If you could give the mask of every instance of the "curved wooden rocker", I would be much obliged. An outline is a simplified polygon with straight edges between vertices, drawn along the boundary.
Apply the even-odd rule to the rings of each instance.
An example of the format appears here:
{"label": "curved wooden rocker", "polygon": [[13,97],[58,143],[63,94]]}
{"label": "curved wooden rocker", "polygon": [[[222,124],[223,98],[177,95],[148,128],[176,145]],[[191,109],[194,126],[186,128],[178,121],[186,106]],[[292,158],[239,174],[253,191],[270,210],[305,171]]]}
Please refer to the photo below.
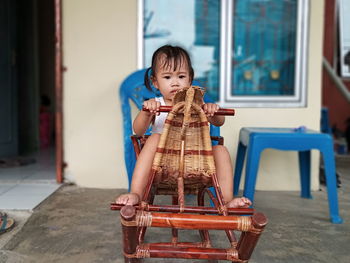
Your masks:
{"label": "curved wooden rocker", "polygon": [[[143,258],[173,258],[206,259],[212,262],[219,260],[226,260],[234,262],[248,262],[259,238],[267,223],[266,217],[261,213],[255,213],[253,209],[247,208],[226,208],[217,178],[214,161],[207,117],[201,107],[203,103],[203,91],[198,87],[190,87],[177,92],[174,98],[172,109],[161,107],[161,111],[169,111],[155,156],[149,181],[140,204],[135,206],[126,206],[111,204],[111,210],[120,210],[123,238],[125,262],[139,262]],[[172,240],[167,243],[144,243],[144,236],[147,227],[172,228]],[[225,230],[230,245],[225,249],[212,247],[208,230]],[[198,229],[202,242],[178,242],[178,229]],[[153,205],[154,196],[159,194],[173,195],[173,205]],[[140,137],[132,136],[136,157],[137,157],[147,137]],[[185,194],[197,194],[198,206],[191,206],[185,205]],[[204,207],[204,193],[209,195],[215,207]],[[220,109],[217,114],[234,115],[234,110]],[[242,232],[238,240],[234,234],[233,230]],[[214,186],[216,198],[208,188]],[[223,144],[223,138],[212,138],[218,140],[219,144]]]}

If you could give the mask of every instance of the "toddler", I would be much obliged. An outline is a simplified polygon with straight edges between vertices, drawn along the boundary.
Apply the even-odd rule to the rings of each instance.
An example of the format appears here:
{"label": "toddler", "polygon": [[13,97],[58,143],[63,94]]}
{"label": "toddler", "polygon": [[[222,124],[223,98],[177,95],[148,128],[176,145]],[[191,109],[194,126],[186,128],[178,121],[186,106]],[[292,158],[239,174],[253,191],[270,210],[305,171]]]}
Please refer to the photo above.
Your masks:
{"label": "toddler", "polygon": [[[175,93],[179,90],[190,86],[194,77],[194,73],[189,55],[183,48],[175,46],[165,45],[156,50],[152,58],[152,66],[145,72],[145,86],[151,90],[150,81],[160,92],[163,96],[145,101],[143,106],[150,111],[140,111],[133,122],[133,129],[136,135],[142,136],[151,124],[152,126],[152,134],[147,140],[137,160],[132,178],[130,193],[120,195],[116,200],[116,204],[133,205],[139,203],[149,178],[150,173],[154,157],[167,114],[168,113],[159,113],[159,106],[172,106],[172,100]],[[221,145],[213,146],[213,153],[218,180],[222,191],[223,197],[227,207],[247,207],[251,205],[251,201],[245,197],[237,198],[233,198],[233,178],[231,161],[227,148]],[[203,104],[203,109],[207,116],[210,123],[216,126],[224,125],[225,117],[213,115],[219,108],[218,104],[209,103]],[[151,69],[150,78],[148,73]]]}

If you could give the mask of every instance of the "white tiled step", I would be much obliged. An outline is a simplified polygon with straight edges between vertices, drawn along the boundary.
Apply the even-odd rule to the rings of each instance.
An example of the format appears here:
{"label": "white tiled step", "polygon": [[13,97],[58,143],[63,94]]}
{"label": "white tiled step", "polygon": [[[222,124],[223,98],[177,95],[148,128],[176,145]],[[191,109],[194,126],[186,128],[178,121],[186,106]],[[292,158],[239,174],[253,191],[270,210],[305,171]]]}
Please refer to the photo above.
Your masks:
{"label": "white tiled step", "polygon": [[42,183],[24,183],[14,184],[8,183],[10,184],[0,184],[0,209],[28,210],[32,210],[61,186],[55,183],[46,184]]}

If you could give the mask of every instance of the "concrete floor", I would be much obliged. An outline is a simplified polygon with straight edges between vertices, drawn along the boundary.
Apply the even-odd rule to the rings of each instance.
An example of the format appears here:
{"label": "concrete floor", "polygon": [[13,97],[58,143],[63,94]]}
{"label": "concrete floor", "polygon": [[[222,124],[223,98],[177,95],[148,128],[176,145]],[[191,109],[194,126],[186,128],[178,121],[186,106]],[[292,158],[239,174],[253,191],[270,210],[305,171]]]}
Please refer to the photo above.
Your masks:
{"label": "concrete floor", "polygon": [[[121,232],[118,212],[109,210],[109,203],[119,194],[126,190],[108,190],[80,188],[73,185],[64,185],[36,208],[32,214],[21,214],[13,210],[6,211],[17,220],[18,226],[10,232],[0,236],[0,263],[5,262],[75,262],[123,262],[121,247]],[[323,186],[320,191],[313,192],[313,199],[303,199],[299,197],[299,192],[281,192],[257,191],[255,197],[255,209],[265,213],[269,219],[269,223],[254,252],[250,262],[293,262],[298,263],[309,262],[350,262],[350,156],[338,156],[337,161],[337,171],[341,174],[342,186],[338,192],[340,213],[345,223],[337,225],[329,222],[327,195]],[[161,229],[150,229],[146,240],[159,241],[168,240],[169,230]],[[213,231],[213,239],[216,246],[227,247],[226,237],[223,232]],[[180,231],[180,239],[198,240],[197,231]],[[195,262],[191,261],[169,259],[165,260],[153,259],[148,259],[144,262]]]}

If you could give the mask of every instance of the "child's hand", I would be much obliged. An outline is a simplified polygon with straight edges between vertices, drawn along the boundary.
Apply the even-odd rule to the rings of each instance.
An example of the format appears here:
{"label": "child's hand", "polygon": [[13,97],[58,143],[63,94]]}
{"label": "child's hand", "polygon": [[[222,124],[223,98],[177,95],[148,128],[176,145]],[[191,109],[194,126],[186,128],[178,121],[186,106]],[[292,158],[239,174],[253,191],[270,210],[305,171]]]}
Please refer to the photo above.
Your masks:
{"label": "child's hand", "polygon": [[143,105],[145,109],[149,110],[149,113],[153,115],[158,115],[160,114],[159,110],[161,105],[160,102],[153,99],[149,99],[151,100],[144,101]]}
{"label": "child's hand", "polygon": [[208,116],[206,117],[210,117],[214,116],[214,115],[219,109],[219,105],[212,103],[207,103],[203,105],[203,109],[205,113]]}

